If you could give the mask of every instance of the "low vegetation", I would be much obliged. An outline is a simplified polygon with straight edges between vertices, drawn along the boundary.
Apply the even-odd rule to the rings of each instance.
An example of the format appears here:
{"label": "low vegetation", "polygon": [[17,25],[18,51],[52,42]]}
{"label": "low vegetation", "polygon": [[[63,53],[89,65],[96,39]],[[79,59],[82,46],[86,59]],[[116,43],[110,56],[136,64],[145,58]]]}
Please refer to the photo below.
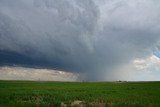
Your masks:
{"label": "low vegetation", "polygon": [[0,81],[0,107],[160,107],[160,82],[53,82],[31,81]]}

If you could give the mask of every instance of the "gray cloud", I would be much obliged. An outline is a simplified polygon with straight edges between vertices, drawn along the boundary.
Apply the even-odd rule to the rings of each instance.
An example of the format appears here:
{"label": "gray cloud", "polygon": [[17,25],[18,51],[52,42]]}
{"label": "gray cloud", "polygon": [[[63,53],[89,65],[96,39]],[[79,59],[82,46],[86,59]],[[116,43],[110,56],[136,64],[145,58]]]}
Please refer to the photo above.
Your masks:
{"label": "gray cloud", "polygon": [[[21,64],[29,66],[33,65],[33,63],[25,63],[35,61],[34,65],[41,67],[49,67],[71,72],[77,72],[81,74],[82,78],[94,80],[104,80],[108,78],[111,73],[115,73],[112,68],[114,68],[120,64],[124,63],[125,64],[136,58],[144,58],[151,55],[155,51],[159,50],[158,46],[160,41],[160,15],[159,11],[160,7],[158,0],[119,0],[99,0],[101,1],[85,0],[80,1],[78,0],[15,0],[0,0],[0,46],[1,54],[3,51],[3,56],[8,56],[8,53],[15,53],[11,57],[11,59],[17,55],[28,59],[17,62],[16,59],[6,61],[1,59],[1,63],[6,64],[6,63]],[[107,72],[107,75],[102,75]],[[83,77],[85,74],[87,78]]]}

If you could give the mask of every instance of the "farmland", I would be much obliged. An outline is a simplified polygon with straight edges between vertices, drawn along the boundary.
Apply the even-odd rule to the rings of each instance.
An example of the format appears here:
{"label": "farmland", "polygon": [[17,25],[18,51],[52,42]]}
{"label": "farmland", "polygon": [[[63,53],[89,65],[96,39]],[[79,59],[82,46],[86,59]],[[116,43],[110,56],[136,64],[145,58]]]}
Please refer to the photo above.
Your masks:
{"label": "farmland", "polygon": [[160,82],[55,82],[33,81],[0,81],[0,107],[160,107]]}

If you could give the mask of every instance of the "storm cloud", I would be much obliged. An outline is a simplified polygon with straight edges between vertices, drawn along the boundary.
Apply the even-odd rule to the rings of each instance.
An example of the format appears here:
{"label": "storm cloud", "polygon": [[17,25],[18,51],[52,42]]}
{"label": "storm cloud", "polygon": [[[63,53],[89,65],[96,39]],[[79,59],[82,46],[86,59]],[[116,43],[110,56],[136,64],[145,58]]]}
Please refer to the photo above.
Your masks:
{"label": "storm cloud", "polygon": [[92,80],[110,80],[118,78],[119,71],[115,70],[121,66],[125,65],[137,59],[145,59],[153,55],[155,52],[158,53],[160,48],[160,12],[159,14],[160,6],[160,0],[97,0],[99,1],[91,0],[22,0],[0,0],[0,66],[8,66],[16,65],[34,68],[36,67],[41,68],[45,68],[61,70],[74,73],[79,73],[81,79]]}

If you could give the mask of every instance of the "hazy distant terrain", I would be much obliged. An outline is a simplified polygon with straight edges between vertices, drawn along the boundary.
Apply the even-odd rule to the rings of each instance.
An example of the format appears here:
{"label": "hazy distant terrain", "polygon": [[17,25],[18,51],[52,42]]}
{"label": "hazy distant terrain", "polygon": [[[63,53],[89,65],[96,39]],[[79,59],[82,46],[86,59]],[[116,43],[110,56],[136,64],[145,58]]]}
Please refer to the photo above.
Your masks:
{"label": "hazy distant terrain", "polygon": [[34,81],[36,82],[30,81],[0,81],[0,107],[7,107],[5,106],[12,107],[73,107],[107,107],[159,107],[160,105],[160,82],[94,82],[96,83],[88,82],[50,82]]}

